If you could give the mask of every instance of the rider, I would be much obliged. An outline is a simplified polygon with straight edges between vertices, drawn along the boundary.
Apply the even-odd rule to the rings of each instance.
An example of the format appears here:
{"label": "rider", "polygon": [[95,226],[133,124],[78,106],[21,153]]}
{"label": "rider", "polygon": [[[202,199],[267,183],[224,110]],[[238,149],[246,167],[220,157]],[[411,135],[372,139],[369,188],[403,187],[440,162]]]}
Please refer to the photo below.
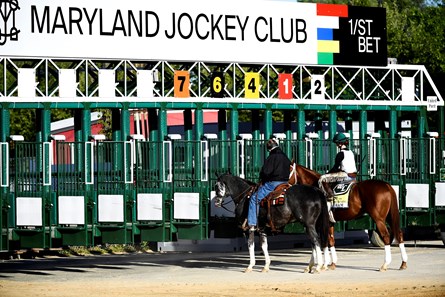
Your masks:
{"label": "rider", "polygon": [[279,185],[284,183],[288,183],[289,177],[289,169],[291,162],[289,159],[280,148],[276,139],[271,138],[267,141],[266,145],[269,155],[266,159],[260,171],[260,176],[261,184],[256,192],[252,194],[249,202],[248,217],[247,222],[250,230],[253,231],[257,223],[258,203]]}
{"label": "rider", "polygon": [[321,190],[326,194],[327,200],[329,215],[331,222],[336,223],[331,210],[334,195],[329,183],[341,181],[354,180],[356,179],[357,171],[353,152],[348,148],[349,141],[345,134],[339,133],[333,137],[333,141],[337,146],[340,150],[337,154],[335,158],[335,163],[331,170],[327,173],[321,176],[319,180],[319,186]]}

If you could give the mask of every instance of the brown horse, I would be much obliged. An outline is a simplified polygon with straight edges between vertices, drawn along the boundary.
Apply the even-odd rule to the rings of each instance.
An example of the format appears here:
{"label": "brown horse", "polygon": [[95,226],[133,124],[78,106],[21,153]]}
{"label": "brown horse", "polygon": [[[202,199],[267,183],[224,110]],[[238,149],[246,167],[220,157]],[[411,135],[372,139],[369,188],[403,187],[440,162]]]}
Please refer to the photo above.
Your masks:
{"label": "brown horse", "polygon": [[[385,253],[384,264],[381,266],[380,271],[386,271],[391,261],[391,253],[390,249],[391,239],[391,233],[398,242],[401,253],[402,261],[400,268],[402,270],[407,268],[407,261],[408,257],[404,245],[403,234],[400,228],[400,217],[398,209],[397,196],[394,190],[390,184],[384,181],[372,179],[363,181],[356,182],[352,187],[349,194],[348,208],[337,208],[333,209],[333,214],[336,221],[346,221],[361,217],[366,213],[373,219],[376,224],[378,233],[384,242],[385,248]],[[291,176],[289,182],[291,184],[302,184],[318,186],[318,181],[321,175],[315,171],[300,165],[294,163],[291,167]],[[335,248],[334,227],[332,223],[329,230],[329,243],[332,259],[331,269],[335,269],[337,260]],[[390,232],[387,227],[386,222],[390,227]]]}

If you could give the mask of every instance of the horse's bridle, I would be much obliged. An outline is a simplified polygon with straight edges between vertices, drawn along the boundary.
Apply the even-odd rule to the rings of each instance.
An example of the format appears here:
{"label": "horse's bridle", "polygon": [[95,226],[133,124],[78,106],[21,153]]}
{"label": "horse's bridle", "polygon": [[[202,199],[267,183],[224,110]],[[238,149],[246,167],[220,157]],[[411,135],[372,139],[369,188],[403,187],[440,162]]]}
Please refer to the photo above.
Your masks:
{"label": "horse's bridle", "polygon": [[[243,197],[247,197],[251,195],[255,190],[258,186],[259,185],[250,185],[247,189],[236,196],[234,197],[232,197],[232,201],[236,204],[237,204],[241,201]],[[230,196],[225,193],[224,192],[224,196],[218,196],[219,192],[216,197],[219,200],[214,202],[216,207],[220,207],[230,212],[234,212],[229,210],[224,205],[230,202],[224,203],[223,202],[224,198]],[[217,181],[217,184],[220,183],[224,184],[225,189],[226,187],[226,186],[223,182]],[[238,203],[236,202],[237,200],[238,202]],[[240,198],[241,196],[241,200]]]}

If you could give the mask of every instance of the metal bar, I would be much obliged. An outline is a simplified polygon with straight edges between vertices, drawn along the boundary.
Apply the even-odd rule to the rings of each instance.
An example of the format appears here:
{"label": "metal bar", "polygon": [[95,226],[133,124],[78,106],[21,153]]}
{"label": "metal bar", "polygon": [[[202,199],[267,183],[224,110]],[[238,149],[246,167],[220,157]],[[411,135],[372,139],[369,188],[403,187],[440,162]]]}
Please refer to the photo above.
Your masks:
{"label": "metal bar", "polygon": [[42,143],[43,147],[42,164],[43,172],[43,186],[50,186],[51,184],[51,163],[52,149],[51,142],[44,142]]}
{"label": "metal bar", "polygon": [[399,144],[400,142],[400,171],[400,175],[406,176],[407,170],[407,151],[406,153],[407,147],[407,139],[405,138],[401,138]]}
{"label": "metal bar", "polygon": [[[0,187],[9,187],[9,143],[5,142],[1,142],[3,143],[0,143],[0,168],[1,166],[0,173]],[[5,155],[2,153],[5,152]],[[2,161],[5,160],[5,162]]]}
{"label": "metal bar", "polygon": [[[172,156],[172,143],[169,139],[169,141],[163,141],[163,156],[162,161],[163,167],[162,165],[163,173],[163,182],[167,182],[171,183],[172,181],[172,161],[173,163]],[[165,170],[168,169],[167,174],[166,174]],[[166,147],[167,149],[167,154],[166,151]]]}

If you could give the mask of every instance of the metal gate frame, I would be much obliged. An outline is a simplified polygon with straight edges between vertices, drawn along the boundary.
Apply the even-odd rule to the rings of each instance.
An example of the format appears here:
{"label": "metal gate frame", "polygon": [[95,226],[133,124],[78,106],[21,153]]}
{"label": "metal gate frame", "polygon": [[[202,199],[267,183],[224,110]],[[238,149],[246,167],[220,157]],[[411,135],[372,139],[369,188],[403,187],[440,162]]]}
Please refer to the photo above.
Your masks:
{"label": "metal gate frame", "polygon": [[10,221],[10,233],[9,237],[10,249],[37,248],[51,248],[54,220],[54,198],[51,194],[52,177],[51,176],[51,165],[52,147],[50,142],[35,143],[33,142],[15,142],[14,193],[11,197],[11,210],[13,214]]}
{"label": "metal gate frame", "polygon": [[72,142],[56,141],[54,157],[53,188],[56,199],[55,209],[57,210],[56,225],[54,232],[54,237],[58,239],[59,245],[64,246],[74,245],[77,246],[91,246],[94,244],[93,235],[93,209],[94,201],[93,197],[94,173],[93,161],[94,157],[94,142]]}
{"label": "metal gate frame", "polygon": [[132,142],[128,141],[98,141],[95,146],[95,180],[97,181],[95,185],[95,206],[93,214],[93,234],[95,238],[95,243],[125,244],[134,242],[133,226],[134,208],[135,207],[133,186],[134,180],[133,155]]}

